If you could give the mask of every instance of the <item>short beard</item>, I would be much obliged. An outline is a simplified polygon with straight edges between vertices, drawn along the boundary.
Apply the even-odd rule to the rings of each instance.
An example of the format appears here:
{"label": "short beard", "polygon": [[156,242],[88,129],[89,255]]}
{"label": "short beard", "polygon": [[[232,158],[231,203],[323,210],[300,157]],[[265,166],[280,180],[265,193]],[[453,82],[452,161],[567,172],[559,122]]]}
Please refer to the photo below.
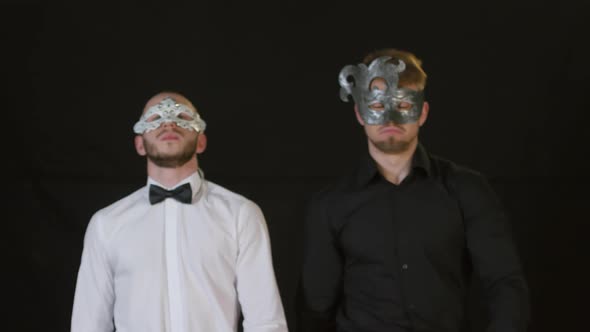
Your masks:
{"label": "short beard", "polygon": [[196,153],[195,153],[197,144],[198,136],[193,142],[189,142],[185,145],[184,149],[177,154],[170,154],[166,155],[159,152],[154,144],[149,143],[147,140],[143,139],[143,142],[146,149],[146,154],[148,159],[158,166],[164,168],[177,168],[182,166],[188,162],[195,157]]}
{"label": "short beard", "polygon": [[408,151],[411,145],[411,141],[403,141],[397,140],[391,137],[386,140],[380,141],[376,141],[370,140],[371,143],[380,151],[386,154],[399,154]]}

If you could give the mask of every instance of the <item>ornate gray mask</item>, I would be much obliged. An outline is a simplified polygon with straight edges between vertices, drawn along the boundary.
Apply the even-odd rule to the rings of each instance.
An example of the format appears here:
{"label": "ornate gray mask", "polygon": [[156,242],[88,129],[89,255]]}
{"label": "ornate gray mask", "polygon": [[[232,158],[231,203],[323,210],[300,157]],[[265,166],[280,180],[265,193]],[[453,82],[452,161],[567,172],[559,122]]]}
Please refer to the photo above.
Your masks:
{"label": "ornate gray mask", "polygon": [[[423,92],[404,88],[398,88],[399,74],[406,69],[405,63],[400,60],[398,65],[386,62],[392,57],[386,56],[374,59],[368,67],[364,64],[347,65],[339,73],[340,97],[345,102],[349,101],[348,95],[352,95],[361,116],[365,123],[369,125],[382,125],[392,122],[399,124],[417,122],[421,114],[424,100]],[[375,86],[371,90],[371,83],[376,79],[382,79],[386,86],[383,90]],[[352,81],[348,79],[352,77]]]}
{"label": "ornate gray mask", "polygon": [[146,132],[156,129],[161,125],[168,122],[172,122],[180,127],[198,132],[205,130],[206,124],[192,108],[186,105],[178,103],[171,97],[166,97],[157,104],[151,107],[143,114],[138,122],[134,125],[133,129],[135,133],[140,135]]}

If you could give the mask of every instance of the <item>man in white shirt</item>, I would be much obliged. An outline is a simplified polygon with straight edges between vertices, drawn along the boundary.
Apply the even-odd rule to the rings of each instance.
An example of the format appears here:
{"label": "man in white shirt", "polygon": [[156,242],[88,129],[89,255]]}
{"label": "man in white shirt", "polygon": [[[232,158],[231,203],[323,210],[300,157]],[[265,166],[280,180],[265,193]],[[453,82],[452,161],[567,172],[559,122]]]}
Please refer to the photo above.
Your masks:
{"label": "man in white shirt", "polygon": [[204,151],[206,146],[205,123],[189,100],[177,93],[164,92],[156,95],[147,102],[142,117],[134,127],[136,151],[147,158],[147,185],[126,197],[95,213],[86,230],[83,253],[77,279],[71,326],[71,332],[165,332],[213,332],[236,331],[241,311],[244,332],[287,332],[286,321],[273,269],[269,236],[264,217],[260,209],[254,202],[204,179],[196,155]]}

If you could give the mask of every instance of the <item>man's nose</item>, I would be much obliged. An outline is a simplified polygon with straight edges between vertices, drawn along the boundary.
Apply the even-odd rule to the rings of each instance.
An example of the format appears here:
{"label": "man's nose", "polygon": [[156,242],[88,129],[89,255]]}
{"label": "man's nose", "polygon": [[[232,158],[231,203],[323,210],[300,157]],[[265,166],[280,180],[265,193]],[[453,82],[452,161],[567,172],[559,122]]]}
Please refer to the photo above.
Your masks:
{"label": "man's nose", "polygon": [[173,127],[171,128],[177,127],[176,123],[172,121],[165,121],[162,125],[162,127]]}

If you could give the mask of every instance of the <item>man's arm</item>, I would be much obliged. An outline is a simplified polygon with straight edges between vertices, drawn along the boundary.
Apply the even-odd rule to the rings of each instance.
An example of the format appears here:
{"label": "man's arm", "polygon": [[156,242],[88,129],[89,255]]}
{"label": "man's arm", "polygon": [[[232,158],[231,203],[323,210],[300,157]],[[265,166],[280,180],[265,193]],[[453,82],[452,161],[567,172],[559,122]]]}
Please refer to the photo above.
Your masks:
{"label": "man's arm", "polygon": [[485,178],[478,173],[467,171],[456,176],[455,189],[458,194],[465,222],[467,241],[467,245],[474,268],[482,283],[487,305],[489,312],[489,324],[486,331],[511,332],[525,332],[528,326],[530,313],[528,288],[513,239],[511,229],[500,201]]}
{"label": "man's arm", "polygon": [[329,219],[325,212],[325,207],[320,199],[314,198],[308,206],[305,222],[303,263],[301,279],[297,294],[298,298],[297,308],[298,312],[298,331],[311,332],[317,331],[326,332],[336,331],[335,317],[341,293],[342,265],[342,257],[331,228]]}
{"label": "man's arm", "polygon": [[71,323],[71,332],[110,332],[114,331],[113,316],[114,293],[112,273],[107,258],[103,236],[96,214],[91,220],[87,228],[84,240],[84,247],[81,260],[81,264],[78,272]]}
{"label": "man's arm", "polygon": [[259,207],[255,204],[248,201],[242,205],[239,215],[238,233],[239,249],[237,265],[237,293],[244,318],[243,323],[244,332],[284,332],[288,331],[282,303],[277,285],[273,267],[269,235],[264,217]]}

